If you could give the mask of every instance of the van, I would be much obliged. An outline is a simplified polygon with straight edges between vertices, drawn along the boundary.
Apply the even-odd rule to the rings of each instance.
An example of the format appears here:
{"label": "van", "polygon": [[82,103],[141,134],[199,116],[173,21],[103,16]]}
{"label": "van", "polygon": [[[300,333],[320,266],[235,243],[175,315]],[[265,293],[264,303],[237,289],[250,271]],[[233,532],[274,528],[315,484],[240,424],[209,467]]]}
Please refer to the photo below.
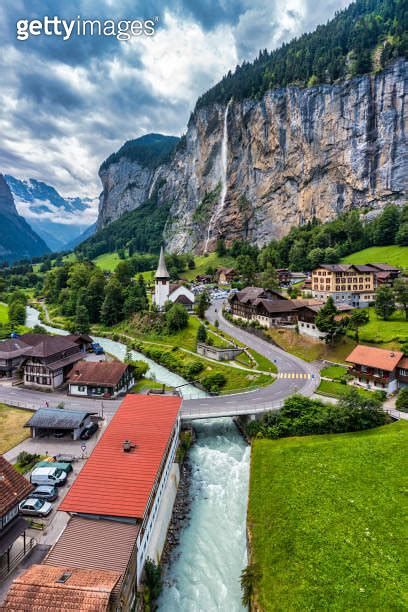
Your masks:
{"label": "van", "polygon": [[38,467],[33,470],[31,474],[30,479],[31,483],[35,485],[54,485],[61,486],[66,483],[67,477],[66,472],[58,468],[52,467]]}

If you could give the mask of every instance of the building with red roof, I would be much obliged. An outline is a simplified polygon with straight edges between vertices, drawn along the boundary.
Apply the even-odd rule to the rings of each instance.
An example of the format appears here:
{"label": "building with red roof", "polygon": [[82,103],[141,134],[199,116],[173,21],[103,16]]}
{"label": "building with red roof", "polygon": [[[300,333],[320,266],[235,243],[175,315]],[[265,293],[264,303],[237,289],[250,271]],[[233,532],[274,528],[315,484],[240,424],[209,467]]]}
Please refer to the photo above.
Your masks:
{"label": "building with red roof", "polygon": [[354,378],[355,384],[361,384],[391,393],[397,390],[399,381],[404,383],[403,378],[406,372],[405,368],[406,360],[402,352],[398,351],[382,349],[363,345],[357,345],[346,359],[346,362],[351,364],[349,371]]}
{"label": "building with red roof", "polygon": [[85,465],[60,506],[60,510],[87,518],[101,518],[139,525],[137,538],[137,576],[139,580],[144,564],[149,541],[153,532],[158,510],[175,457],[179,434],[181,397],[128,395],[121,404]]}

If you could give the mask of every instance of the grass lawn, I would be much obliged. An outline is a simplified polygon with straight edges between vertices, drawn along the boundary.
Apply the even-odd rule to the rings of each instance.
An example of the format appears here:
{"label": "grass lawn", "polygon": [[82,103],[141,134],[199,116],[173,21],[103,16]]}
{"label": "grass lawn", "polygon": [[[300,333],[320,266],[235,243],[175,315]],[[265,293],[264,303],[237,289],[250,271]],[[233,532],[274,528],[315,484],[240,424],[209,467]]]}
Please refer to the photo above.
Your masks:
{"label": "grass lawn", "polygon": [[4,453],[18,444],[30,435],[29,429],[22,428],[32,415],[31,411],[24,410],[10,407],[4,404],[0,404],[0,454],[4,454]]}
{"label": "grass lawn", "polygon": [[8,305],[0,302],[0,324],[4,324],[8,323]]}
{"label": "grass lawn", "polygon": [[197,256],[194,258],[196,267],[192,270],[188,270],[180,274],[181,277],[189,280],[193,280],[198,275],[205,275],[208,265],[215,269],[221,267],[235,267],[236,263],[234,258],[230,256],[219,257],[216,252],[208,253],[208,256]]}
{"label": "grass lawn", "polygon": [[251,534],[252,562],[259,564],[262,574],[256,589],[256,608],[267,612],[289,610],[404,610],[408,609],[407,524],[408,423],[401,421],[373,430],[348,434],[296,437],[277,440],[255,440],[252,448],[248,524]]}
{"label": "grass lawn", "polygon": [[404,313],[400,311],[396,311],[389,320],[383,320],[377,317],[373,308],[369,308],[369,323],[359,328],[359,334],[360,342],[385,343],[399,341],[403,342],[408,340],[408,321],[405,317]]}
{"label": "grass lawn", "polygon": [[351,387],[351,386],[343,384],[339,382],[335,381],[321,380],[320,384],[316,391],[316,393],[333,397],[339,398],[347,392],[350,388],[355,389],[359,392],[358,393],[364,396],[372,398],[373,396],[373,392],[356,386]]}
{"label": "grass lawn", "polygon": [[348,369],[344,367],[340,366],[332,365],[324,368],[320,371],[321,376],[336,380],[338,380],[342,378],[345,374],[347,374]]}
{"label": "grass lawn", "polygon": [[408,246],[403,246],[391,245],[389,246],[384,246],[372,247],[356,252],[341,259],[341,263],[352,263],[356,264],[375,263],[386,263],[390,265],[394,265],[397,267],[404,268],[408,267]]}
{"label": "grass lawn", "polygon": [[[150,389],[162,389],[163,383],[158,382],[154,380],[144,378],[137,381],[135,385],[132,388],[130,392],[133,393],[141,393]],[[166,391],[172,390],[173,387],[166,385]]]}
{"label": "grass lawn", "polygon": [[114,272],[118,264],[121,260],[116,252],[111,253],[106,253],[99,256],[93,260],[96,266],[97,266],[104,271]]}
{"label": "grass lawn", "polygon": [[326,360],[340,363],[344,363],[346,358],[356,345],[355,340],[346,336],[341,336],[332,346],[323,342],[316,342],[303,335],[301,335],[292,330],[280,329],[271,329],[266,332],[284,350],[310,362],[316,360]]}

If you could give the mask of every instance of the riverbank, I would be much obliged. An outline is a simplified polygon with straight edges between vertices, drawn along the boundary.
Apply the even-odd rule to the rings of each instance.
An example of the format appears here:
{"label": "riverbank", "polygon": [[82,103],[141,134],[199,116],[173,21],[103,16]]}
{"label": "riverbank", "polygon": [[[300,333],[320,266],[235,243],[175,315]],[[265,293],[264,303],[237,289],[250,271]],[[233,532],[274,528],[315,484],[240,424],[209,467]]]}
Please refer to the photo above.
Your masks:
{"label": "riverbank", "polygon": [[266,612],[285,609],[405,609],[408,605],[408,585],[405,562],[408,531],[400,510],[406,507],[400,476],[408,471],[407,443],[408,439],[408,424],[402,421],[367,431],[354,433],[286,438],[278,440],[254,440],[252,445],[248,524],[251,563],[255,565],[259,578],[254,581],[255,594],[252,609]]}

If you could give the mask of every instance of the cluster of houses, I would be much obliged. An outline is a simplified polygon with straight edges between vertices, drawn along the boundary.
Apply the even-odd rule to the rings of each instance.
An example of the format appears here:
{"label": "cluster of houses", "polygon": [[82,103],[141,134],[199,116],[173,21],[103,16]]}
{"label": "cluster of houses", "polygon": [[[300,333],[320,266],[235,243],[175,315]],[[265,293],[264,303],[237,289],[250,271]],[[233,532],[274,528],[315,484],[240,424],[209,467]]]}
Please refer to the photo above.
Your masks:
{"label": "cluster of houses", "polygon": [[43,391],[54,390],[67,383],[69,395],[113,398],[128,391],[134,384],[133,366],[114,361],[87,361],[87,353],[91,348],[92,340],[88,335],[80,334],[72,334],[64,336],[55,336],[39,333],[28,333],[18,337],[14,337],[0,342],[0,378],[17,378],[27,387]]}
{"label": "cluster of houses", "polygon": [[[11,612],[19,610],[92,610],[116,612],[140,609],[137,598],[146,559],[159,560],[164,546],[168,526],[179,480],[179,468],[175,458],[179,440],[181,399],[177,397],[127,395],[121,404],[77,478],[70,487],[57,512],[69,513],[69,521],[41,564],[33,564],[14,579],[1,609]],[[10,566],[17,554],[25,555],[34,543],[25,535],[29,525],[18,513],[18,504],[29,495],[33,488],[27,479],[16,471],[4,458],[0,458],[0,568]]]}

